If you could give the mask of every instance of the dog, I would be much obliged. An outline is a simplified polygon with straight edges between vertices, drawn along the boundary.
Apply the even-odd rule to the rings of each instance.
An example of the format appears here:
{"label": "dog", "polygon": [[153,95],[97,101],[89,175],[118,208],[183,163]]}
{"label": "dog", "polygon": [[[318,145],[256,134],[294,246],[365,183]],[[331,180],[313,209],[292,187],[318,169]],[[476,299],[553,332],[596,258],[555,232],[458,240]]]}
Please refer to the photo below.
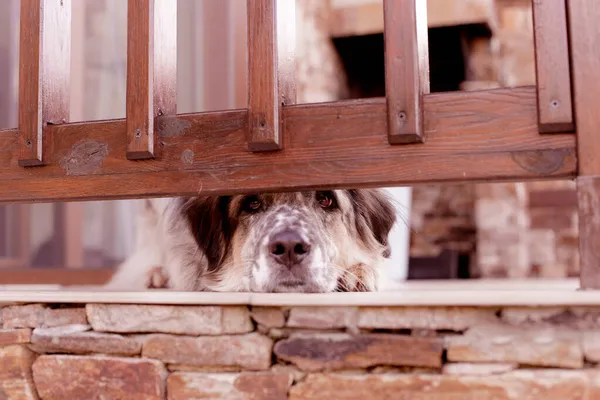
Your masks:
{"label": "dog", "polygon": [[268,193],[226,196],[201,196],[170,199],[161,207],[147,200],[137,226],[141,235],[136,252],[121,265],[107,288],[118,289],[165,288],[182,291],[326,293],[344,291],[377,291],[380,273],[389,259],[391,253],[388,236],[396,221],[395,207],[382,189],[352,189],[342,190]]}

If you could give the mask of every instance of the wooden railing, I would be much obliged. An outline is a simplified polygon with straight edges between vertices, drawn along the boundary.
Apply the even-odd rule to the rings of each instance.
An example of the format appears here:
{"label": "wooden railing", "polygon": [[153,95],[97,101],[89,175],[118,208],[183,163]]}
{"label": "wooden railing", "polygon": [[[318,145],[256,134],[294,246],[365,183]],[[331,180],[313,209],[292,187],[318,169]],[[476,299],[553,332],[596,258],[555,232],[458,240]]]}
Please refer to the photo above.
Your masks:
{"label": "wooden railing", "polygon": [[296,105],[294,76],[295,0],[248,0],[248,108],[206,113],[176,114],[176,0],[128,0],[128,53],[126,119],[77,123],[68,123],[71,0],[21,0],[19,128],[0,131],[0,200],[14,202],[108,199],[204,194],[223,194],[315,188],[394,186],[435,182],[516,181],[584,176],[580,183],[582,286],[600,288],[599,255],[593,237],[599,233],[600,182],[590,176],[600,175],[600,136],[595,134],[600,118],[597,109],[600,96],[600,31],[595,27],[600,14],[597,0],[534,1],[537,87],[429,94],[426,0],[384,0],[386,98]]}

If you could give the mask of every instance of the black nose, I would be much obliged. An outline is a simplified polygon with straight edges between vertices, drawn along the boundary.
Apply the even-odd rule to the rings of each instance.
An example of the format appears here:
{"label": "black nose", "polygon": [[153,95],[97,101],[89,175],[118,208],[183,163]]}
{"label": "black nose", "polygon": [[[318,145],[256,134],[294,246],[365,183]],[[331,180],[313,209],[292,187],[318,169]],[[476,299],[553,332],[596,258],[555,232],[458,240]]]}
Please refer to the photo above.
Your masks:
{"label": "black nose", "polygon": [[310,252],[310,246],[307,242],[303,240],[298,232],[287,230],[272,236],[269,245],[270,256],[279,263],[290,267],[301,262]]}

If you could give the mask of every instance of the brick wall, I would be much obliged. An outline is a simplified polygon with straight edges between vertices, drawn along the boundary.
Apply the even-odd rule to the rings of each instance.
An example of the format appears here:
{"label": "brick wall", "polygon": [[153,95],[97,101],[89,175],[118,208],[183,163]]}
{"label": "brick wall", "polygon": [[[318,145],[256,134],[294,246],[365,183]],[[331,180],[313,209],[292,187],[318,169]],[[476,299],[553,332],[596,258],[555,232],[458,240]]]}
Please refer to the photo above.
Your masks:
{"label": "brick wall", "polygon": [[5,306],[0,311],[2,326],[0,332],[0,399],[147,399],[185,399],[198,398],[244,400],[373,399],[434,399],[438,400],[471,399],[519,400],[566,399],[591,400],[600,398],[600,307],[571,308],[403,307],[290,307],[102,305],[90,304],[80,307],[36,304]]}

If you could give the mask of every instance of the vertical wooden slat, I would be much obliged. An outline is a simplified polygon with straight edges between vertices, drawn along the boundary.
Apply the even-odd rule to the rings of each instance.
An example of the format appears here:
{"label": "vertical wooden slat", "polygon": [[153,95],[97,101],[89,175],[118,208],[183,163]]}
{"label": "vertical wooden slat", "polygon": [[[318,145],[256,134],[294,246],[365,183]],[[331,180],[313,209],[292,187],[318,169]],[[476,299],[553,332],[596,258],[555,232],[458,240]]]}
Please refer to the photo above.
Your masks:
{"label": "vertical wooden slat", "polygon": [[169,0],[128,0],[127,67],[127,89],[126,110],[128,143],[127,159],[146,159],[155,157],[157,139],[155,129],[155,118],[176,114],[176,70],[177,52],[176,48],[177,28],[177,1]]}
{"label": "vertical wooden slat", "polygon": [[577,182],[579,221],[580,284],[583,289],[600,289],[600,248],[598,242],[600,235],[600,136],[597,131],[600,124],[600,114],[598,108],[600,101],[600,31],[597,26],[600,19],[600,2],[596,0],[568,0],[569,31],[573,87],[573,100],[577,138],[578,176]]}
{"label": "vertical wooden slat", "polygon": [[249,127],[250,131],[249,146],[249,151],[268,151],[281,149],[282,141],[281,110],[282,106],[296,103],[295,70],[295,33],[296,21],[295,0],[247,0],[248,33],[248,93]]}
{"label": "vertical wooden slat", "polygon": [[429,71],[427,9],[427,2],[422,0],[384,0],[385,73],[388,119],[388,139],[390,144],[418,143],[423,141],[423,120],[422,101],[423,95],[429,93]]}
{"label": "vertical wooden slat", "polygon": [[534,35],[537,84],[538,110],[538,124],[540,133],[565,132],[572,131],[574,127],[573,118],[570,67],[567,23],[566,2],[562,0],[553,1],[543,0],[533,0]]}
{"label": "vertical wooden slat", "polygon": [[19,166],[33,166],[42,165],[44,160],[43,139],[43,129],[45,124],[58,124],[67,122],[69,115],[69,95],[71,32],[71,0],[21,0],[20,34],[19,85],[19,143],[20,149]]}
{"label": "vertical wooden slat", "polygon": [[17,126],[17,95],[15,83],[15,76],[18,72],[18,56],[19,14],[19,4],[18,0],[4,0],[2,3],[2,12],[0,12],[0,48],[3,48],[0,58],[0,129],[7,128],[13,128]]}

